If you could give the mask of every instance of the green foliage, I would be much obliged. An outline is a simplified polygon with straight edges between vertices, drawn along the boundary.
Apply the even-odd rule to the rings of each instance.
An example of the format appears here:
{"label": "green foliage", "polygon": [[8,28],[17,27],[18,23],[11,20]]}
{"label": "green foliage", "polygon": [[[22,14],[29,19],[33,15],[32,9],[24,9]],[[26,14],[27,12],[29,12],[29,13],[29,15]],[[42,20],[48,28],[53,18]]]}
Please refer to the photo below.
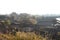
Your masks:
{"label": "green foliage", "polygon": [[11,24],[10,20],[6,20],[5,23],[6,25],[10,25]]}

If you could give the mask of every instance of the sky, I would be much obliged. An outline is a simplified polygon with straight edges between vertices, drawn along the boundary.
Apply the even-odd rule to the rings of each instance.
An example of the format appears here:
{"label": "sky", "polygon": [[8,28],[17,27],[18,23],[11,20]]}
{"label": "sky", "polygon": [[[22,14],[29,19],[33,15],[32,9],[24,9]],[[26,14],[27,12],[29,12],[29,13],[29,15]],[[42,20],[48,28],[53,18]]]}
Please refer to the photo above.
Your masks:
{"label": "sky", "polygon": [[19,14],[22,13],[26,13],[35,15],[39,15],[52,14],[60,14],[60,0],[0,0],[0,14],[9,14],[13,12],[15,12]]}

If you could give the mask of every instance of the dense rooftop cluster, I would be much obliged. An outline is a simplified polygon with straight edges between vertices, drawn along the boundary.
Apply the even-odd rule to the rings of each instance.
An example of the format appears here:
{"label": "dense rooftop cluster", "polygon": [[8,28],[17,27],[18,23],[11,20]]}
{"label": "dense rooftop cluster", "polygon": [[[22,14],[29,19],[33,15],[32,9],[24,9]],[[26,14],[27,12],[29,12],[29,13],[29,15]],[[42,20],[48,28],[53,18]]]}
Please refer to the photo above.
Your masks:
{"label": "dense rooftop cluster", "polygon": [[[26,13],[22,13],[18,14],[15,12],[13,12],[9,15],[0,15],[0,33],[12,33],[10,34],[14,33],[19,32],[17,31],[24,32],[35,32],[35,33],[43,36],[43,35],[50,34],[57,34],[55,33],[60,32],[60,27],[57,25],[56,27],[55,24],[60,24],[58,23],[57,23],[56,18],[60,17],[60,16],[45,16],[35,15],[31,15]],[[14,35],[15,35],[16,34],[14,34]],[[45,37],[46,36],[44,36],[44,37]]]}

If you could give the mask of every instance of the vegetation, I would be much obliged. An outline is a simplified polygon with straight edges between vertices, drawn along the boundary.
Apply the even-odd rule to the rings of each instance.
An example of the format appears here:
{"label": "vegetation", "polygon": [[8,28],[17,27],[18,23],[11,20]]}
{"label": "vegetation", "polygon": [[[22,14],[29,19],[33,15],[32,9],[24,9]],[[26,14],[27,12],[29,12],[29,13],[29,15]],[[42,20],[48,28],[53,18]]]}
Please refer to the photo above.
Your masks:
{"label": "vegetation", "polygon": [[0,34],[0,40],[46,40],[46,38],[41,37],[43,36],[36,35],[36,34],[32,32],[33,33],[29,32],[25,33],[26,32],[17,32],[15,36],[10,34]]}
{"label": "vegetation", "polygon": [[[54,40],[60,40],[59,36],[60,38],[60,31],[59,33],[60,29],[60,25],[59,27],[60,24],[58,23],[56,21],[53,16],[53,18],[51,17],[43,17],[35,15],[32,15],[25,13],[22,14],[22,13],[18,15],[18,14],[15,13],[17,12],[12,12],[12,14],[10,14],[10,15],[6,17],[6,15],[4,15],[0,16],[0,39],[3,40],[51,40],[49,39]],[[58,26],[54,25],[56,24],[59,24]],[[52,23],[52,27],[51,25]],[[50,18],[51,18],[51,19],[50,20]],[[48,28],[47,29],[47,27],[48,27]],[[58,34],[58,35],[57,36],[57,34]]]}

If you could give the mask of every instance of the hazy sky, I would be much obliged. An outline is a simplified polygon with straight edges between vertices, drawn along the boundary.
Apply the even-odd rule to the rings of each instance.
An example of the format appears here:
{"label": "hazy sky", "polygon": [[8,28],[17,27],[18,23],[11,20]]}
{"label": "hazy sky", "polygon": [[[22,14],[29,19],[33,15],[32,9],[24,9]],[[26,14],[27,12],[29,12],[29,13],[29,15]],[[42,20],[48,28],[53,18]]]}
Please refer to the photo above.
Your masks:
{"label": "hazy sky", "polygon": [[36,14],[40,15],[43,14],[59,14],[60,12],[60,0],[0,0],[0,14],[10,14],[12,12],[23,13]]}

